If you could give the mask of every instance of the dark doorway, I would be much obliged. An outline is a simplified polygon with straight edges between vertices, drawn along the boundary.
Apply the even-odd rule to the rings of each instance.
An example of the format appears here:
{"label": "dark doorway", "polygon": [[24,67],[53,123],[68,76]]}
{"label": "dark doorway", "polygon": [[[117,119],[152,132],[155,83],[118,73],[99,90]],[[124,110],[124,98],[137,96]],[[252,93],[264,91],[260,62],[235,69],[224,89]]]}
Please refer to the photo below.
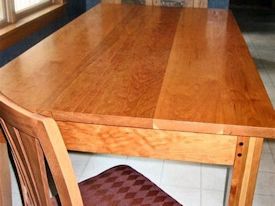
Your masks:
{"label": "dark doorway", "polygon": [[261,7],[272,8],[272,1],[274,2],[273,4],[274,6],[275,0],[230,0],[230,5],[232,6],[236,6],[253,7]]}

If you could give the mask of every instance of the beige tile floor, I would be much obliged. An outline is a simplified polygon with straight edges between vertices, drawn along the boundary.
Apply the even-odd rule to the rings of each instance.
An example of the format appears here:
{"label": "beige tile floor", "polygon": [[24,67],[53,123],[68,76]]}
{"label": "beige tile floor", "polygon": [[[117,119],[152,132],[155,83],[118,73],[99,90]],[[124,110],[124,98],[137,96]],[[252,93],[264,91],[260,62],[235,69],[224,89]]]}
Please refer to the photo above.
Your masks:
{"label": "beige tile floor", "polygon": [[[75,153],[69,153],[78,179],[80,181],[97,174],[106,169],[112,166],[120,164],[128,164],[139,171],[152,180],[164,190],[180,202],[187,206],[223,206],[223,196],[225,191],[226,173],[226,167],[220,166],[185,163],[174,161],[168,161],[120,156],[83,154]],[[258,67],[261,76],[273,105],[275,106],[275,14],[271,19],[255,16],[245,12],[233,11],[237,16],[243,32],[246,41]],[[275,206],[275,142],[269,141],[265,141],[264,147],[256,189],[254,201],[254,206]],[[13,180],[12,184],[13,206],[21,205],[19,192],[13,174],[12,178]]]}

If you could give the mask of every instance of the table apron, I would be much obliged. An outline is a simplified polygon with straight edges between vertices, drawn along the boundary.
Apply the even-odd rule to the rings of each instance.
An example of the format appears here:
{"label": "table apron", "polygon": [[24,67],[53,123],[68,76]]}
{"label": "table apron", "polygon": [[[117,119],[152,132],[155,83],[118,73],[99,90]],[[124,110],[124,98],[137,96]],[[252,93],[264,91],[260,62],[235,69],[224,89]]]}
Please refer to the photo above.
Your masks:
{"label": "table apron", "polygon": [[112,126],[100,125],[59,121],[58,125],[61,131],[65,143],[68,150],[77,151],[97,153],[113,154],[144,157],[163,159],[195,162],[204,163],[226,165],[233,165],[235,157],[237,138],[236,136],[207,134],[162,130]]}

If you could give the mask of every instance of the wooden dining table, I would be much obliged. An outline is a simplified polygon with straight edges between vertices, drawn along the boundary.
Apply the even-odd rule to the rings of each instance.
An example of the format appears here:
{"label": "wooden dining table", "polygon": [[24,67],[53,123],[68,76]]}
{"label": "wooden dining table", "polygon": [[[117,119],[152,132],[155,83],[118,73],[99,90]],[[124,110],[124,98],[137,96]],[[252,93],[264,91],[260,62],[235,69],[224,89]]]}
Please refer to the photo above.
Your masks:
{"label": "wooden dining table", "polygon": [[[19,105],[33,112],[51,117],[57,121],[68,150],[86,152],[116,154],[231,166],[232,171],[227,198],[228,206],[248,206],[252,204],[262,147],[264,138],[275,138],[275,117],[272,105],[239,28],[231,11],[214,9],[182,8],[170,8],[134,5],[110,4],[99,4],[54,33],[0,69],[0,92]],[[5,140],[2,135],[0,139],[0,204],[9,205],[11,201],[10,179]]]}

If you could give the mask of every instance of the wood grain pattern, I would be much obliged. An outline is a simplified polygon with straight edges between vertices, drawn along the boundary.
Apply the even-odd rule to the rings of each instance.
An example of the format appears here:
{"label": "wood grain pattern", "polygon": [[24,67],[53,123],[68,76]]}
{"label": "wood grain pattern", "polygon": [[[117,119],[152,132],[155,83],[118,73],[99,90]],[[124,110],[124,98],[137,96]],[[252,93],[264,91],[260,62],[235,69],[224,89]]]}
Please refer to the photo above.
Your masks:
{"label": "wood grain pattern", "polygon": [[[248,149],[249,143],[249,138],[247,137],[239,137],[237,142],[236,149],[235,159],[233,169],[231,181],[230,192],[228,200],[229,204],[229,206],[237,206],[240,199],[241,190],[242,186],[242,182],[244,175],[245,166],[246,162]],[[241,156],[237,155],[240,154]],[[242,143],[242,145],[239,144]]]}
{"label": "wood grain pattern", "polygon": [[0,71],[0,91],[20,105],[34,112],[51,116],[61,121],[71,121],[87,123],[184,131],[219,134],[240,135],[258,137],[275,137],[275,114],[262,82],[232,14],[225,10],[189,9],[154,7],[114,4],[100,4],[43,41],[4,67]]}
{"label": "wood grain pattern", "polygon": [[154,114],[155,108],[165,72],[165,67],[169,57],[169,51],[171,48],[176,27],[174,23],[179,18],[180,10],[175,9],[172,14],[170,10],[154,9],[147,7],[138,7],[138,9],[132,11],[131,15],[118,24],[116,28],[112,30],[109,35],[112,39],[106,39],[101,43],[107,46],[100,46],[96,52],[91,54],[88,60],[89,64],[85,65],[84,71],[78,75],[70,85],[60,93],[58,97],[55,101],[51,101],[51,106],[54,111],[64,111],[74,113],[120,116],[143,118],[152,118]]}
{"label": "wood grain pattern", "polygon": [[234,136],[226,136],[202,134],[167,131],[147,129],[142,129],[125,127],[107,126],[67,122],[57,122],[65,141],[66,147],[70,150],[100,153],[118,154],[136,156],[175,160],[198,162],[227,165],[233,165],[235,154],[236,144],[237,138]]}
{"label": "wood grain pattern", "polygon": [[243,183],[240,198],[240,202],[238,205],[242,206],[252,205],[253,203],[254,192],[255,192],[257,176],[260,164],[261,156],[263,145],[263,138],[256,138],[252,137],[254,138],[250,138],[248,152],[245,169]]}
{"label": "wood grain pattern", "polygon": [[[49,104],[44,107],[50,106],[51,100],[55,99],[63,89],[67,87],[79,74],[84,69],[90,54],[96,50],[96,47],[104,46],[104,43],[100,44],[114,27],[132,10],[131,6],[121,8],[121,5],[115,6],[106,5],[101,7],[97,7],[91,10],[74,21],[74,24],[69,24],[61,29],[57,32],[39,43],[39,44],[23,54],[18,58],[0,69],[0,91],[17,103],[22,106],[33,112],[39,110],[45,101],[49,100]],[[70,58],[73,62],[68,61]],[[44,67],[48,69],[43,70]],[[71,35],[65,35],[69,33]]]}
{"label": "wood grain pattern", "polygon": [[[154,118],[154,125],[161,129],[171,129],[186,130],[185,123],[194,123],[192,130],[196,130],[198,124],[205,123],[204,128],[208,126],[208,132],[221,132],[227,134],[237,134],[243,132],[246,137],[250,134],[274,137],[275,125],[275,115],[269,99],[251,56],[235,21],[233,15],[229,12],[221,10],[186,9],[182,11],[177,28],[174,41],[161,90]],[[198,31],[204,35],[196,35]],[[178,122],[175,126],[174,122]]]}
{"label": "wood grain pattern", "polygon": [[[251,205],[256,179],[257,170],[252,170],[253,167],[258,168],[262,141],[261,137],[275,138],[275,114],[262,82],[232,14],[228,11],[218,10],[151,7],[116,4],[100,4],[61,29],[4,67],[0,71],[0,91],[21,106],[35,112],[53,117],[59,122],[67,147],[72,150],[121,154],[230,165],[234,164],[233,176],[229,200],[231,205]],[[238,139],[244,143],[243,147],[236,146],[236,135],[249,136]],[[51,133],[56,133],[56,125]],[[240,159],[237,153],[242,153]]]}
{"label": "wood grain pattern", "polygon": [[233,173],[231,182],[231,186],[229,200],[229,206],[245,206],[252,205],[253,199],[256,183],[262,149],[263,142],[263,138],[247,137],[238,137],[238,143],[236,153],[236,157],[233,168]]}

